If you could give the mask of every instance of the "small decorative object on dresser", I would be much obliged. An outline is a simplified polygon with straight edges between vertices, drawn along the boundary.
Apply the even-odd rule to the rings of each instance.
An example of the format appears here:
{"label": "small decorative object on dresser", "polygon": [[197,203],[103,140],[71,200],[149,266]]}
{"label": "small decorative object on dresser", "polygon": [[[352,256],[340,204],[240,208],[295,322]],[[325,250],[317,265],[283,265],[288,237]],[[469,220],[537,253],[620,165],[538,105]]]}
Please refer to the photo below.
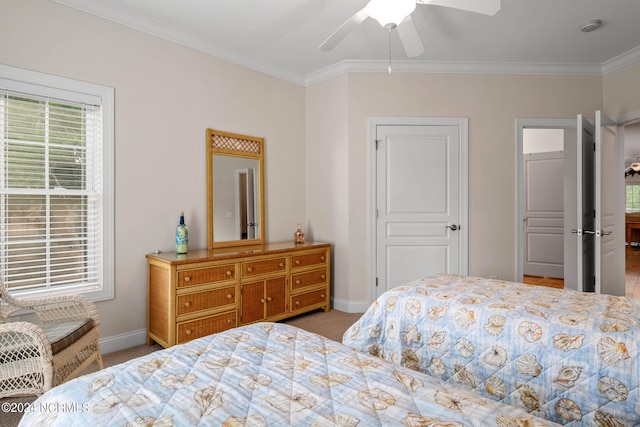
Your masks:
{"label": "small decorative object on dresser", "polygon": [[294,234],[294,240],[296,244],[301,244],[305,242],[305,234],[302,230],[302,225],[298,223],[296,232]]}
{"label": "small decorative object on dresser", "polygon": [[283,242],[252,246],[233,247],[191,251],[186,255],[167,253],[147,255],[148,267],[148,344],[155,342],[166,347],[239,326],[261,321],[277,321],[317,309],[330,310],[330,244],[309,242],[298,244],[291,242]]}
{"label": "small decorative object on dresser", "polygon": [[175,237],[176,245],[176,254],[186,254],[188,249],[188,234],[189,232],[187,226],[185,225],[184,212],[183,210],[180,215],[179,223],[176,229]]}

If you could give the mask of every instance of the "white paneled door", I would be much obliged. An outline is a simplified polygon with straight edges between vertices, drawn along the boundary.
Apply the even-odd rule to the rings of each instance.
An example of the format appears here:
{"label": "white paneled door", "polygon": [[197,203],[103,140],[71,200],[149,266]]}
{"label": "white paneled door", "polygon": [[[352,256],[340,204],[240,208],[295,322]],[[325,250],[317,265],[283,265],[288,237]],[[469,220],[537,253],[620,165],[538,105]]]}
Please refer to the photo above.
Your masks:
{"label": "white paneled door", "polygon": [[376,297],[388,289],[425,276],[439,273],[466,274],[466,162],[466,119],[461,119],[459,124],[390,125],[380,124],[375,126],[375,180],[376,238],[375,251]]}
{"label": "white paneled door", "polygon": [[624,264],[619,262],[619,258],[623,257],[624,245],[623,229],[620,225],[621,210],[625,207],[616,190],[619,187],[623,169],[621,165],[615,124],[601,112],[596,111],[595,127],[581,115],[578,116],[578,204],[577,227],[574,231],[577,236],[578,260],[578,290],[622,296],[625,294]]}
{"label": "white paneled door", "polygon": [[620,257],[624,257],[624,238],[620,224],[622,216],[620,212],[624,207],[619,199],[617,189],[621,180],[623,167],[618,162],[618,150],[617,125],[601,111],[596,111],[595,126],[596,161],[595,168],[595,176],[596,180],[595,197],[596,210],[595,221],[596,236],[595,247],[596,256],[595,269],[596,280],[595,285],[595,292],[621,296],[625,296],[625,287],[624,264],[616,262]]}
{"label": "white paneled door", "polygon": [[524,254],[523,273],[527,275],[558,278],[564,278],[564,157],[563,152],[546,152],[542,153],[531,153],[523,155],[524,163],[524,215],[523,219],[524,241]]}
{"label": "white paneled door", "polygon": [[578,115],[577,122],[578,131],[577,136],[577,212],[576,216],[577,226],[573,231],[577,236],[577,274],[578,290],[585,292],[593,292],[595,288],[595,167],[595,153],[594,128],[583,115]]}

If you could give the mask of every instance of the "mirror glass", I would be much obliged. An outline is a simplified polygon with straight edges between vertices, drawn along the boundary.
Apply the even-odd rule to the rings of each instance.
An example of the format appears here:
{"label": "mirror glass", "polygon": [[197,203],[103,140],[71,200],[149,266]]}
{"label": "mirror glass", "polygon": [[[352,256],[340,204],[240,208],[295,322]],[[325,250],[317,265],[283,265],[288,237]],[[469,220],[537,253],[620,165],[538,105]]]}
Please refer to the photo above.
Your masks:
{"label": "mirror glass", "polygon": [[209,129],[207,133],[208,225],[208,248],[262,244],[264,240],[264,216],[263,139],[216,131]]}
{"label": "mirror glass", "polygon": [[213,180],[214,184],[213,193],[214,200],[213,225],[215,231],[214,236],[214,242],[255,239],[260,235],[258,222],[259,214],[258,209],[260,205],[258,186],[259,173],[257,160],[216,154],[213,158]]}

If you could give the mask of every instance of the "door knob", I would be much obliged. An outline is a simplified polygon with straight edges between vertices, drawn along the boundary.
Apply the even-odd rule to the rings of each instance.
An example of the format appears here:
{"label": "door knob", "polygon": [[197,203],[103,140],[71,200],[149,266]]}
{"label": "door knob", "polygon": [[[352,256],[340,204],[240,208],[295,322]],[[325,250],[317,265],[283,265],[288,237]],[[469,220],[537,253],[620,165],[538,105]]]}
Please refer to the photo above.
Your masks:
{"label": "door knob", "polygon": [[446,228],[448,228],[453,231],[455,231],[459,229],[460,228],[459,226],[454,224],[452,225],[448,224],[447,226],[446,224]]}

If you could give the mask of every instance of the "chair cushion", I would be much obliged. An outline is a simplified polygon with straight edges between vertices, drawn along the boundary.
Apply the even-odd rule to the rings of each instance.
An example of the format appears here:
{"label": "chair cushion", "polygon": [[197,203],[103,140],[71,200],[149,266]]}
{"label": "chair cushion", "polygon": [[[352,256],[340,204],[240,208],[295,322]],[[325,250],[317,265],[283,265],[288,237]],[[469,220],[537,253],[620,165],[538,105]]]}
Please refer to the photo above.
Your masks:
{"label": "chair cushion", "polygon": [[93,323],[92,319],[88,318],[75,321],[61,322],[40,325],[50,341],[53,354],[56,354],[77,341],[93,328]]}

